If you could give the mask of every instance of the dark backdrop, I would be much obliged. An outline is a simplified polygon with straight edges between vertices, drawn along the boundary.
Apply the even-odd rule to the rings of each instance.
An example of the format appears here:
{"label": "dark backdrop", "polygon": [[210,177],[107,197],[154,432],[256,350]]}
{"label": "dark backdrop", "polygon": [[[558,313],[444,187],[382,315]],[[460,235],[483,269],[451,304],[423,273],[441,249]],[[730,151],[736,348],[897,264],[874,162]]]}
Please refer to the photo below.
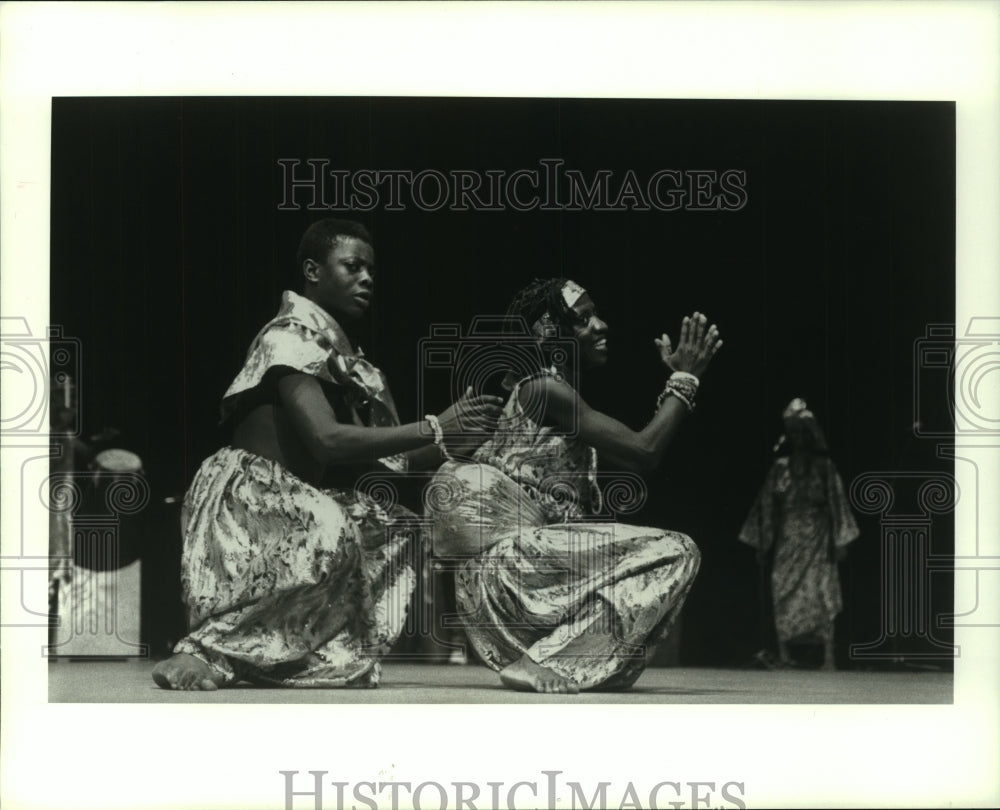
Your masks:
{"label": "dark backdrop", "polygon": [[[794,396],[805,396],[823,426],[845,483],[870,470],[949,470],[913,429],[914,342],[930,325],[954,320],[954,105],[950,103],[486,99],[55,98],[52,146],[51,320],[82,341],[81,403],[84,434],[111,424],[144,460],[155,496],[144,531],[144,634],[157,653],[181,632],[176,511],[162,499],[182,495],[200,461],[218,446],[217,407],[255,332],[276,310],[281,290],[298,285],[293,258],[299,235],[319,212],[278,210],[283,193],[278,159],[326,158],[339,169],[532,169],[544,158],[562,158],[567,169],[634,171],[642,178],[661,168],[746,171],[747,204],[738,212],[439,212],[377,210],[356,216],[372,229],[376,243],[378,294],[365,337],[366,352],[386,371],[405,422],[448,404],[436,389],[426,407],[417,402],[417,342],[433,322],[466,323],[473,314],[502,312],[513,293],[534,276],[568,275],[589,289],[612,330],[612,363],[584,386],[588,401],[638,429],[649,419],[665,378],[651,340],[665,330],[675,338],[681,316],[699,308],[720,325],[726,343],[701,388],[697,411],[649,484],[650,501],[635,521],[690,533],[704,552],[702,569],[683,617],[682,662],[694,665],[742,664],[760,644],[757,577],[752,551],[737,542],[737,533],[770,462],[783,406]],[[846,608],[838,623],[839,647],[879,637],[880,586],[879,521],[858,514],[863,533],[841,570]],[[939,576],[934,596],[942,612],[951,608],[951,582]],[[951,525],[935,526],[934,552],[951,552]],[[931,419],[948,417],[944,391],[922,407]]]}

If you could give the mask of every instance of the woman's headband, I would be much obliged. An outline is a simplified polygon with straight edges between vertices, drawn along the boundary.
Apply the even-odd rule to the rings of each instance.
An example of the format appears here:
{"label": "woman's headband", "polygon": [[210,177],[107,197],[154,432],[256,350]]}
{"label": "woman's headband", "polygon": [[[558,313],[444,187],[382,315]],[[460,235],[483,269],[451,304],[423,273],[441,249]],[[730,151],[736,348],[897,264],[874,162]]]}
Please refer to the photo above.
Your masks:
{"label": "woman's headband", "polygon": [[814,419],[814,413],[808,409],[807,404],[804,399],[797,397],[790,402],[783,412],[782,417],[784,419],[794,418],[807,419]]}
{"label": "woman's headband", "polygon": [[[544,339],[558,336],[558,325],[553,315],[547,308],[532,326],[531,330],[533,334]],[[586,292],[583,288],[571,280],[567,280],[560,289],[561,297],[567,308],[571,309]]]}

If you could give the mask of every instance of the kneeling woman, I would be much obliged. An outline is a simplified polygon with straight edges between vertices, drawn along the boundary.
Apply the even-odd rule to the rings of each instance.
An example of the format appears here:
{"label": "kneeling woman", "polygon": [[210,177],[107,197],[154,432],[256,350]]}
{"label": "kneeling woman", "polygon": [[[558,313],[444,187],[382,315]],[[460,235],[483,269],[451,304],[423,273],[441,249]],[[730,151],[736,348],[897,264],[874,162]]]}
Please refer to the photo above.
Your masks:
{"label": "kneeling woman", "polygon": [[627,689],[638,679],[654,646],[666,636],[679,613],[698,569],[700,554],[691,539],[679,533],[600,521],[601,495],[596,483],[597,453],[613,467],[642,473],[653,470],[693,404],[699,380],[722,343],[717,328],[698,313],[684,319],[676,349],[665,334],[655,341],[663,364],[672,371],[652,421],[638,433],[584,403],[553,336],[568,335],[577,341],[582,367],[603,365],[607,359],[607,326],[598,316],[590,296],[571,280],[537,280],[516,296],[507,315],[524,319],[539,340],[539,370],[520,379],[508,375],[510,394],[494,436],[477,450],[471,463],[448,462],[440,468],[428,505],[433,515],[435,553],[461,561],[456,578],[457,599],[469,639],[480,656],[510,688],[532,691],[574,693],[581,689]]}

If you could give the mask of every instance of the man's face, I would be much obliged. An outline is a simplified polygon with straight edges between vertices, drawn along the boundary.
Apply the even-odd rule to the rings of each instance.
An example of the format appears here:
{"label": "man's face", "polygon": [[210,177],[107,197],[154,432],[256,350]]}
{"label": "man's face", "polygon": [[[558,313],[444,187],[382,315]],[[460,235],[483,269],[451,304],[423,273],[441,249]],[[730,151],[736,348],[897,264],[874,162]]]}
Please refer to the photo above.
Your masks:
{"label": "man's face", "polygon": [[324,262],[307,262],[304,269],[307,279],[314,282],[314,300],[335,318],[349,321],[359,319],[371,305],[374,294],[374,253],[371,245],[355,237],[339,237],[328,253]]}

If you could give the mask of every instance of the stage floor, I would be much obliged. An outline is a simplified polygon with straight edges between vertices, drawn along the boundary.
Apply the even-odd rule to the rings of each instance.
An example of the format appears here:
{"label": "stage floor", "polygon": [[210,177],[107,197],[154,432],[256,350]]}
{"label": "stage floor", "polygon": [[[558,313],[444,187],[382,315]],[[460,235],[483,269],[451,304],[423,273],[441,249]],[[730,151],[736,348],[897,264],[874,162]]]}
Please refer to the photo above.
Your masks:
{"label": "stage floor", "polygon": [[649,668],[631,690],[623,693],[585,693],[573,696],[549,695],[516,692],[502,688],[495,673],[482,666],[385,662],[381,687],[374,689],[275,689],[244,685],[213,692],[176,692],[160,689],[151,680],[152,661],[80,661],[62,660],[49,662],[48,701],[63,703],[160,703],[267,704],[320,703],[368,704],[490,704],[494,703],[665,704],[947,704],[953,701],[953,674],[946,672],[883,672],[792,670],[779,671],[689,668]]}

